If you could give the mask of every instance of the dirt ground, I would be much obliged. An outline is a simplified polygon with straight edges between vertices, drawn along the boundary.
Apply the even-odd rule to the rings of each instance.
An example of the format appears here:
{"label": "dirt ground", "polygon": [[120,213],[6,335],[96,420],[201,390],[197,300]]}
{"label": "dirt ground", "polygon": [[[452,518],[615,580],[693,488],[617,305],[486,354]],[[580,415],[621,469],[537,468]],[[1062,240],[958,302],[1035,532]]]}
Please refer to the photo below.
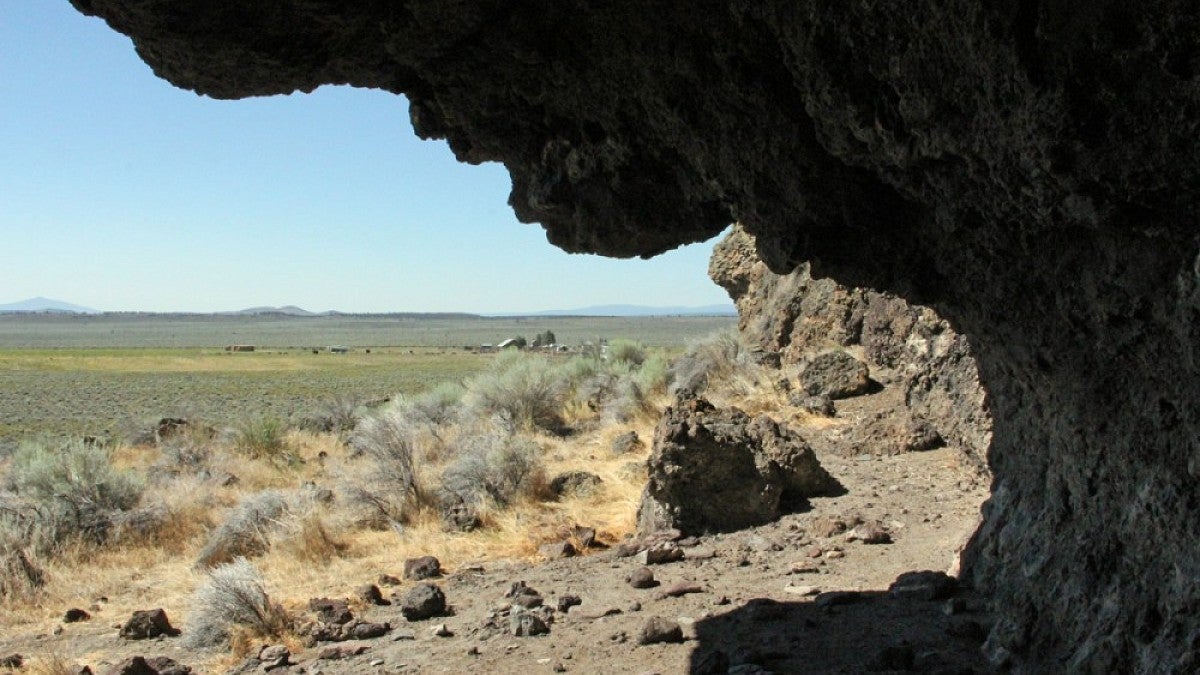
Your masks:
{"label": "dirt ground", "polygon": [[[357,618],[392,626],[382,638],[336,644],[361,653],[333,660],[317,658],[329,642],[307,647],[290,643],[292,664],[273,670],[282,673],[718,673],[842,673],[905,671],[945,673],[991,673],[980,649],[989,621],[969,589],[960,588],[931,601],[924,592],[888,594],[889,587],[903,572],[953,570],[959,552],[975,528],[988,485],[960,465],[953,447],[889,457],[848,456],[817,448],[821,463],[847,490],[839,497],[811,499],[810,508],[761,527],[678,542],[686,557],[681,561],[649,566],[659,585],[638,590],[626,580],[642,564],[616,547],[549,562],[491,560],[462,565],[431,581],[441,587],[451,608],[446,617],[407,622],[397,606],[350,604]],[[239,665],[224,654],[188,652],[176,637],[132,642],[118,638],[116,628],[127,616],[108,616],[102,609],[88,622],[43,626],[0,637],[0,656],[14,653],[88,665],[99,675],[131,655],[168,656],[201,672],[225,672]],[[565,612],[553,611],[549,635],[516,638],[510,630],[508,590],[519,581],[537,590],[551,609],[567,594],[582,601]],[[886,403],[891,391],[839,403],[839,417],[801,433],[827,434]],[[890,535],[890,543],[866,544],[827,531],[832,519],[878,521]],[[683,642],[639,645],[640,632],[653,616],[679,623]],[[366,569],[350,583],[375,583],[383,574],[401,576],[403,559],[386,569]],[[696,586],[676,598],[664,592],[680,583]],[[382,591],[403,593],[417,582],[406,581]],[[246,672],[262,672],[263,665],[250,661]]]}

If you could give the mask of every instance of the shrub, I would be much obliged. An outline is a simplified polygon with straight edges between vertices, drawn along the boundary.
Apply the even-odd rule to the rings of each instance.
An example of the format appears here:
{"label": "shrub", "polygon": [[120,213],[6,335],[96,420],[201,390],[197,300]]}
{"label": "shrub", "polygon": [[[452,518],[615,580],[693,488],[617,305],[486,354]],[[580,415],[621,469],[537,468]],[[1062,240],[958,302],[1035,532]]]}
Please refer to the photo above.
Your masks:
{"label": "shrub", "polygon": [[9,507],[4,510],[8,528],[21,531],[23,540],[34,545],[41,552],[53,551],[71,539],[80,537],[100,544],[108,538],[117,514],[137,506],[145,485],[134,473],[114,467],[108,449],[76,440],[52,446],[44,442],[24,442],[13,456],[5,482],[12,495],[8,500]]}
{"label": "shrub", "polygon": [[205,430],[188,429],[163,439],[159,444],[159,448],[166,466],[171,469],[177,469],[193,473],[202,471],[208,466],[213,450],[211,439]]}
{"label": "shrub", "polygon": [[254,459],[280,460],[293,461],[297,458],[290,451],[285,437],[286,427],[279,419],[269,417],[254,417],[243,420],[233,428],[231,441],[235,450]]}
{"label": "shrub", "polygon": [[636,378],[638,384],[648,396],[658,395],[666,392],[671,382],[672,374],[668,358],[660,351],[656,351],[648,356],[639,369]]}
{"label": "shrub", "polygon": [[554,430],[561,426],[563,384],[546,358],[513,352],[497,358],[492,368],[475,378],[469,383],[465,401],[468,408],[478,416],[498,418],[513,429],[530,430],[536,428]]}
{"label": "shrub", "polygon": [[540,449],[533,441],[506,434],[474,434],[460,440],[458,459],[443,473],[443,483],[446,489],[465,501],[477,503],[486,499],[501,507],[506,506],[523,496],[540,497],[545,495],[546,483]]}
{"label": "shrub", "polygon": [[746,364],[736,331],[719,331],[690,346],[686,352],[675,360],[670,369],[672,382],[671,392],[677,396],[689,396],[698,395],[717,382],[731,379]]}
{"label": "shrub", "polygon": [[359,426],[350,441],[351,447],[358,453],[366,456],[373,466],[364,480],[353,481],[344,491],[349,502],[371,513],[370,520],[378,524],[406,522],[416,506],[427,502],[428,496],[420,481],[415,462],[412,423],[401,408],[393,408],[366,419]]}
{"label": "shrub", "polygon": [[270,548],[270,532],[277,528],[288,507],[287,499],[282,493],[275,491],[263,491],[246,497],[232,510],[222,525],[212,532],[198,556],[195,564],[196,568],[206,568],[229,562],[239,557],[260,555]]}
{"label": "shrub", "polygon": [[45,584],[45,575],[41,568],[36,565],[25,547],[23,537],[17,532],[4,528],[0,532],[0,599],[29,599]]}
{"label": "shrub", "polygon": [[617,422],[627,422],[638,416],[652,414],[655,409],[648,396],[636,377],[632,376],[626,376],[617,380],[613,393],[604,404],[603,411],[606,417]]}
{"label": "shrub", "polygon": [[241,627],[263,637],[280,637],[289,628],[289,617],[281,606],[272,602],[265,590],[263,581],[257,570],[244,557],[211,570],[207,580],[196,590],[190,603],[191,611],[184,639],[186,646],[193,648],[210,648],[227,644],[236,628]]}
{"label": "shrub", "polygon": [[322,402],[319,410],[303,418],[299,424],[300,428],[308,431],[341,434],[353,431],[361,419],[362,403],[358,397],[344,395],[337,395]]}
{"label": "shrub", "polygon": [[463,385],[456,382],[442,382],[431,389],[409,400],[401,400],[398,409],[415,424],[422,425],[439,437],[441,428],[454,422],[458,415],[459,407],[465,392]]}
{"label": "shrub", "polygon": [[637,342],[629,340],[615,340],[609,345],[608,352],[610,360],[615,363],[624,364],[628,364],[632,366],[641,366],[646,359],[646,350],[644,346]]}

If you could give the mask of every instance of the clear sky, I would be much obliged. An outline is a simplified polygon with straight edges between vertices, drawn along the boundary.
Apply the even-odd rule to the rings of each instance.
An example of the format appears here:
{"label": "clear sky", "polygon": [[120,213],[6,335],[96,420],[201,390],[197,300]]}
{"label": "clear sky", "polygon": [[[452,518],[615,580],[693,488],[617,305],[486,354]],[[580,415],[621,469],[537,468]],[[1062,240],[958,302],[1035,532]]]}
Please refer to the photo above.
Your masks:
{"label": "clear sky", "polygon": [[325,86],[312,94],[229,101],[207,99],[160,81],[137,57],[129,39],[72,9],[67,0],[11,0],[0,3],[0,304],[41,295],[102,310],[221,311],[263,305],[295,304],[310,310],[515,312],[621,303],[661,306],[728,303],[726,294],[706,278],[707,261],[713,242],[685,247],[648,261],[569,255],[547,244],[541,226],[518,223],[506,203],[511,181],[500,165],[459,165],[443,142],[420,142],[410,129],[406,99],[377,91]]}

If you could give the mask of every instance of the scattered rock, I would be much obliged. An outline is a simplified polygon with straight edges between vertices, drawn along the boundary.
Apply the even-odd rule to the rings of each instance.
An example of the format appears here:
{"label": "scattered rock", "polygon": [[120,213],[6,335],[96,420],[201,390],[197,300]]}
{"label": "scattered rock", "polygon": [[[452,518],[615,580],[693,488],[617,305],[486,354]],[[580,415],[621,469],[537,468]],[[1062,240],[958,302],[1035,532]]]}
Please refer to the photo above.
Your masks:
{"label": "scattered rock", "polygon": [[873,520],[858,525],[846,535],[846,541],[853,541],[858,540],[865,544],[884,544],[891,543],[892,539],[889,533],[878,520]]}
{"label": "scattered rock", "polygon": [[651,588],[657,586],[659,582],[655,580],[653,572],[648,568],[643,566],[633,570],[627,578],[628,583],[633,587],[639,589]]}
{"label": "scattered rock", "polygon": [[858,423],[848,435],[843,448],[843,454],[851,454],[865,451],[875,455],[890,456],[933,449],[943,445],[943,440],[935,427],[925,419],[915,418],[905,410],[878,413]]}
{"label": "scattered rock", "polygon": [[378,585],[388,587],[397,586],[401,584],[401,580],[393,575],[381,574],[378,580]]}
{"label": "scattered rock", "polygon": [[330,624],[345,624],[355,619],[345,599],[313,598],[308,603],[309,609],[317,614],[318,621]]}
{"label": "scattered rock", "polygon": [[118,663],[108,670],[104,675],[158,675],[158,671],[151,667],[143,656],[137,656],[124,660]]}
{"label": "scattered rock", "polygon": [[511,634],[517,637],[527,637],[548,634],[550,629],[546,622],[536,615],[529,612],[522,611],[513,613],[510,617],[510,628]]}
{"label": "scattered rock", "polygon": [[262,670],[270,671],[279,668],[285,668],[291,663],[289,661],[291,654],[287,647],[283,645],[269,645],[261,647],[257,657],[261,664],[260,666]]}
{"label": "scattered rock", "polygon": [[618,435],[613,440],[611,446],[611,450],[614,455],[621,455],[640,451],[644,448],[644,444],[640,439],[636,431],[629,431]]}
{"label": "scattered rock", "polygon": [[355,621],[345,627],[343,632],[345,640],[358,640],[373,639],[381,637],[387,634],[390,630],[390,624],[362,621]]}
{"label": "scattered rock", "polygon": [[178,636],[181,631],[172,627],[164,610],[160,609],[135,611],[119,632],[120,637],[130,640],[148,639],[163,636]]}
{"label": "scattered rock", "polygon": [[572,529],[571,533],[582,549],[587,549],[597,545],[596,538],[597,534],[594,528],[576,525]]}
{"label": "scattered rock", "polygon": [[431,556],[422,556],[422,557],[407,559],[404,563],[404,579],[423,580],[442,576],[442,570],[438,558]]}
{"label": "scattered rock", "polygon": [[948,598],[955,593],[959,585],[957,579],[942,572],[925,570],[902,573],[889,588],[888,593],[891,597],[932,601]]}
{"label": "scattered rock", "polygon": [[[154,657],[148,659],[141,656],[135,656],[118,663],[108,670],[104,675],[189,675],[193,672],[191,668],[165,656]],[[90,673],[90,668],[84,667]]]}
{"label": "scattered rock", "polygon": [[73,623],[91,620],[91,615],[87,611],[77,608],[71,608],[66,611],[63,618],[63,623]]}
{"label": "scattered rock", "polygon": [[796,586],[789,585],[784,588],[785,593],[802,596],[810,596],[820,594],[820,589],[815,586],[804,585]]}
{"label": "scattered rock", "polygon": [[582,600],[579,596],[567,594],[559,597],[556,606],[558,611],[565,614],[573,607],[578,606],[582,604]]}
{"label": "scattered rock", "polygon": [[834,417],[836,414],[836,408],[832,398],[824,394],[814,396],[810,396],[800,391],[793,391],[788,396],[789,404],[811,415],[815,415],[823,417]]}
{"label": "scattered rock", "polygon": [[564,540],[557,542],[544,544],[539,547],[539,554],[543,557],[549,560],[554,560],[574,557],[577,553],[575,546],[570,541]]}
{"label": "scattered rock", "polygon": [[439,616],[445,613],[446,607],[445,595],[438,586],[426,582],[415,586],[406,593],[401,602],[401,612],[408,621],[416,621]]}
{"label": "scattered rock", "polygon": [[809,532],[814,536],[824,538],[829,538],[845,532],[848,528],[847,523],[839,518],[831,516],[816,516],[811,521],[809,527]]}
{"label": "scattered rock", "polygon": [[454,632],[444,623],[436,624],[431,630],[431,633],[436,637],[446,638],[454,636]]}
{"label": "scattered rock", "polygon": [[24,657],[20,654],[11,654],[4,657],[0,657],[0,668],[6,668],[15,670],[22,667],[24,663]]}
{"label": "scattered rock", "polygon": [[66,675],[94,675],[93,671],[89,666],[76,664],[69,666],[66,670]]}
{"label": "scattered rock", "polygon": [[644,565],[665,564],[678,561],[684,559],[684,552],[680,547],[668,542],[660,542],[638,553],[636,557],[637,561]]}
{"label": "scattered rock", "polygon": [[737,408],[717,409],[703,399],[692,399],[667,408],[656,429],[653,453],[648,461],[649,477],[638,511],[638,530],[645,534],[672,527],[686,534],[733,531],[771,522],[781,514],[783,505],[802,502],[809,497],[833,493],[840,487],[820,465],[812,449],[799,434],[763,415],[752,418]]}
{"label": "scattered rock", "polygon": [[810,395],[824,395],[834,400],[847,398],[867,393],[870,387],[869,369],[866,364],[842,350],[835,350],[818,355],[812,359],[800,374],[799,379],[800,389]]}
{"label": "scattered rock", "polygon": [[317,658],[321,660],[337,660],[354,657],[362,654],[369,650],[369,646],[365,645],[340,645],[336,646],[328,646],[321,649],[317,654]]}
{"label": "scattered rock", "polygon": [[682,629],[678,622],[662,617],[652,617],[642,626],[638,636],[638,644],[645,645],[660,643],[680,643],[684,641]]}
{"label": "scattered rock", "polygon": [[459,500],[444,505],[441,512],[442,528],[448,531],[471,532],[482,526],[482,520],[473,506]]}
{"label": "scattered rock", "polygon": [[369,605],[383,606],[387,606],[392,603],[384,598],[378,586],[371,584],[364,584],[357,589],[357,597],[363,602]]}
{"label": "scattered rock", "polygon": [[703,587],[698,584],[690,582],[685,582],[681,581],[674,584],[669,587],[661,593],[661,597],[680,597],[687,594],[704,593]]}
{"label": "scattered rock", "polygon": [[573,496],[586,496],[592,494],[603,481],[598,475],[584,471],[570,471],[555,476],[550,482],[550,490],[558,498]]}
{"label": "scattered rock", "polygon": [[532,609],[544,605],[544,600],[540,593],[535,589],[529,586],[523,581],[519,581],[512,584],[504,597],[512,599],[512,604],[527,609]]}

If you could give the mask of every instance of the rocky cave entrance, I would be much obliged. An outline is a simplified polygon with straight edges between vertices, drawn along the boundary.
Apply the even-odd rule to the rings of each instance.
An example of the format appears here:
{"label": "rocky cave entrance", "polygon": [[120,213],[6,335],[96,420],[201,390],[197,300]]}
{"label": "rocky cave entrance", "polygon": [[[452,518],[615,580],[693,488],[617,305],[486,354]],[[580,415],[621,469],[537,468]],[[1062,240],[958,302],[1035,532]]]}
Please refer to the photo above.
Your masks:
{"label": "rocky cave entrance", "polygon": [[1200,154],[1195,138],[1200,105],[1200,7],[1174,0],[1144,2],[1037,0],[988,2],[723,2],[681,3],[495,2],[371,4],[224,1],[181,6],[132,0],[72,0],[77,8],[132,36],[138,52],[162,78],[210,96],[230,98],[310,90],[324,83],[344,83],[407,94],[417,134],[446,139],[461,161],[503,161],[513,178],[512,206],[522,220],[542,223],[551,242],[567,250],[644,256],[714,235],[735,219],[757,238],[757,252],[771,269],[786,276],[808,261],[815,276],[888,291],[934,307],[971,341],[995,422],[990,464],[995,480],[982,525],[966,552],[964,572],[999,615],[986,641],[989,657],[1028,672],[1192,672],[1200,659],[1200,551],[1197,345],[1200,297],[1196,212]]}

